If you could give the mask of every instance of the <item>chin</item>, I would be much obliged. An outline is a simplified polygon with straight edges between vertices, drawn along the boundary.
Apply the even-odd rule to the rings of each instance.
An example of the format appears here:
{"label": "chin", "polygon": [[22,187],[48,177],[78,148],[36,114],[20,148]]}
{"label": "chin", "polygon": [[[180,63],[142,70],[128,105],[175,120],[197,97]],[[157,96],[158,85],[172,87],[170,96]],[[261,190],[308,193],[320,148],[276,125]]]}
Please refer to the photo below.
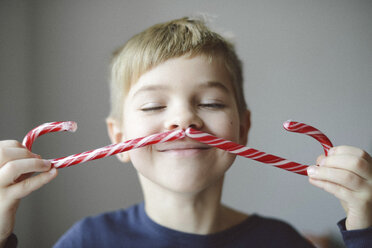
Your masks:
{"label": "chin", "polygon": [[211,188],[222,187],[222,184],[225,172],[229,169],[235,157],[226,157],[223,161],[218,163],[209,158],[205,161],[200,161],[197,163],[190,159],[181,158],[169,160],[162,163],[157,163],[153,166],[149,167],[145,164],[141,164],[137,163],[135,167],[137,171],[140,175],[142,187],[151,188],[153,190],[157,188],[162,191],[165,190],[171,193],[186,194],[196,194],[202,192]]}
{"label": "chin", "polygon": [[171,192],[181,194],[187,194],[192,195],[197,194],[206,190],[213,187],[213,186],[222,185],[224,174],[212,177],[202,176],[198,175],[193,177],[189,175],[190,176],[171,176],[171,178],[168,177],[166,180],[158,181],[156,184],[160,185],[163,188]]}

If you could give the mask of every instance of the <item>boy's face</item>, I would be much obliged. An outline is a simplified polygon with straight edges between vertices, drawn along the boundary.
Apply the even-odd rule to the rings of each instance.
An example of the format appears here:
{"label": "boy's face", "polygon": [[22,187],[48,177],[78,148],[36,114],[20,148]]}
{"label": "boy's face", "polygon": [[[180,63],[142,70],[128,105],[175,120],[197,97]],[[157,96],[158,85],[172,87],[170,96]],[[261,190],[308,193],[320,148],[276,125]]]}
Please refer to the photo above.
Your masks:
{"label": "boy's face", "polygon": [[[202,131],[239,143],[245,143],[249,126],[246,120],[240,121],[238,110],[234,94],[233,86],[228,73],[221,63],[216,59],[209,63],[204,56],[197,56],[192,58],[184,57],[170,59],[143,74],[138,81],[130,90],[125,101],[122,126],[120,130],[122,134],[122,141],[126,140],[175,129],[185,129],[191,126]],[[155,184],[172,191],[190,193],[200,191],[222,179],[224,174],[234,161],[235,156],[219,149],[210,147],[186,137],[181,140],[144,147],[129,152],[130,159],[139,173],[148,180]]]}

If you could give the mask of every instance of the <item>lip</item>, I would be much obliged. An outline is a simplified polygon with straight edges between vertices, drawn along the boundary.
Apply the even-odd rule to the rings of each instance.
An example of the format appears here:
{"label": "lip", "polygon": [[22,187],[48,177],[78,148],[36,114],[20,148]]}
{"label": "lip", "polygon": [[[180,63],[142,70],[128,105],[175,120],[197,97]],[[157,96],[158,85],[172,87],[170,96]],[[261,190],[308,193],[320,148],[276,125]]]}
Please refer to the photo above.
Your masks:
{"label": "lip", "polygon": [[160,152],[164,154],[167,154],[177,156],[188,156],[197,155],[202,153],[207,150],[209,150],[209,148],[186,148],[182,149],[178,148],[179,149],[173,149],[161,150]]}
{"label": "lip", "polygon": [[204,144],[198,143],[192,143],[174,142],[168,142],[170,143],[166,143],[161,146],[157,147],[157,149],[159,152],[163,152],[175,150],[191,150],[198,149],[203,150],[211,148],[210,146]]}
{"label": "lip", "polygon": [[159,147],[157,150],[158,152],[175,155],[182,156],[193,155],[198,154],[210,149],[212,147],[202,144],[198,143],[194,144],[190,143],[175,143],[171,142],[167,144],[166,145],[165,143],[163,147]]}

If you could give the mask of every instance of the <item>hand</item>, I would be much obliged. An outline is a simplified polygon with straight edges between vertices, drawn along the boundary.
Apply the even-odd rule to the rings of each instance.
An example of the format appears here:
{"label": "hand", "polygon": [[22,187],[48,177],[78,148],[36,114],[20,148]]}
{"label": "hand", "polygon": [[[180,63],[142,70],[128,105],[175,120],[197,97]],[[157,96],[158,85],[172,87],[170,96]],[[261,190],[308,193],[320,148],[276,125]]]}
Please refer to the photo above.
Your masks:
{"label": "hand", "polygon": [[[0,141],[0,248],[12,232],[14,227],[16,211],[19,205],[20,199],[28,195],[33,191],[39,188],[56,177],[57,173],[55,168],[51,169],[51,163],[46,160],[42,160],[39,155],[34,154],[28,150],[18,142],[13,140],[7,140],[3,141]],[[40,172],[37,176],[32,176],[35,172]]]}
{"label": "hand", "polygon": [[346,222],[346,229],[350,230],[366,228],[372,226],[372,160],[369,154],[359,148],[348,146],[340,146],[331,148],[327,157],[323,155],[319,156],[317,162],[318,166],[311,166],[308,168],[309,180],[310,183],[321,188],[337,197],[340,201],[347,215]]}

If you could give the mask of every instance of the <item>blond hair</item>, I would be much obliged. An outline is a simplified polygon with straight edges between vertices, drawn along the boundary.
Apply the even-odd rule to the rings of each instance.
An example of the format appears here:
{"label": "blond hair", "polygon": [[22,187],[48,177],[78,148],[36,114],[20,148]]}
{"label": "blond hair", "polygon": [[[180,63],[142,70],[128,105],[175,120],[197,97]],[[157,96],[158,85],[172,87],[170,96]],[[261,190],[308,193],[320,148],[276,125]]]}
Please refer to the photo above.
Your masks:
{"label": "blond hair", "polygon": [[111,78],[110,82],[111,100],[111,111],[109,117],[121,122],[125,97],[129,91],[131,86],[136,83],[141,75],[152,68],[169,59],[184,56],[190,56],[203,55],[207,56],[210,61],[217,58],[221,59],[230,75],[233,83],[238,109],[240,114],[244,112],[247,108],[244,96],[243,85],[242,64],[235,52],[233,44],[225,39],[220,35],[210,30],[201,19],[183,18],[155,25],[134,36],[123,46],[114,52],[111,64]]}

